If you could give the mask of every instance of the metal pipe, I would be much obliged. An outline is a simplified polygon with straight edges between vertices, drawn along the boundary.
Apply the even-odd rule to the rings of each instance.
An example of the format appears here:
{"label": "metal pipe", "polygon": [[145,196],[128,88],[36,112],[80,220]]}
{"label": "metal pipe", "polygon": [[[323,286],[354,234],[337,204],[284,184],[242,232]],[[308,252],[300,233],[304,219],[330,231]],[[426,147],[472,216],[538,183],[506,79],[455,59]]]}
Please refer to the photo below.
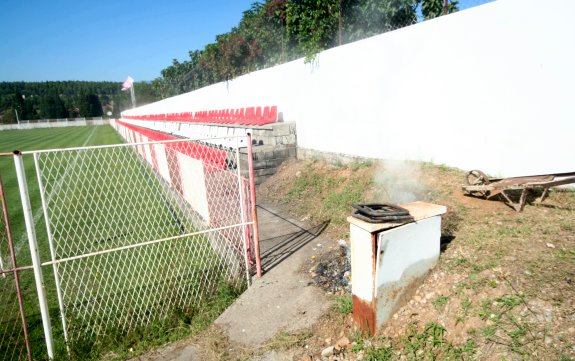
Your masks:
{"label": "metal pipe", "polygon": [[[131,147],[143,145],[158,144],[181,143],[200,142],[205,141],[206,143],[217,140],[224,140],[236,138],[237,139],[239,137],[219,137],[217,138],[211,138],[195,139],[181,138],[169,140],[161,141],[125,143],[97,146],[89,146],[77,147],[54,149],[41,150],[29,151],[17,151],[22,155],[36,154],[47,153],[51,153],[65,151],[87,150],[102,149],[112,148],[127,147]],[[0,153],[0,155],[11,155],[14,153]]]}
{"label": "metal pipe", "polygon": [[[37,152],[34,155],[34,161],[41,198],[49,244],[51,257],[52,261],[56,259],[56,257],[54,249],[52,232],[49,217],[46,197],[45,196],[45,191],[41,177]],[[68,342],[68,337],[66,317],[58,271],[58,264],[53,263],[53,269],[58,301],[60,311],[64,337],[68,354],[70,356],[70,350]],[[66,169],[63,178],[69,170]],[[75,164],[76,160],[75,158],[73,164]]]}
{"label": "metal pipe", "polygon": [[173,240],[217,231],[234,228],[240,226],[247,226],[251,224],[251,222],[246,222],[223,227],[215,228],[205,231],[201,231],[178,235],[176,236],[168,237],[156,240],[148,241],[136,244],[119,247],[111,249],[88,253],[81,255],[64,258],[42,263],[42,266],[46,266],[90,257],[93,256],[106,254],[118,251],[126,250]]}
{"label": "metal pipe", "polygon": [[31,255],[34,271],[35,280],[41,314],[47,349],[48,358],[53,359],[54,355],[53,341],[51,331],[51,324],[42,272],[40,258],[37,243],[27,183],[22,155],[21,151],[14,151],[14,161],[16,170],[24,216]]}
{"label": "metal pipe", "polygon": [[256,194],[255,185],[255,178],[253,164],[252,140],[251,133],[247,133],[248,150],[248,162],[249,176],[252,210],[253,232],[256,263],[257,276],[259,279],[262,275],[261,262],[260,255],[259,232],[258,220],[257,213]]}
{"label": "metal pipe", "polygon": [[19,272],[23,270],[29,270],[33,269],[33,266],[24,266],[20,267],[14,267],[10,269],[2,270],[0,272],[3,273],[10,273],[15,272],[13,271]]}
{"label": "metal pipe", "polygon": [[[241,170],[239,150],[239,136],[236,140],[236,148],[235,146],[236,156],[237,171],[238,187],[240,202],[241,222],[246,224],[246,218],[244,206],[243,187],[242,183]],[[247,231],[247,225],[244,225],[244,241],[242,243],[244,254],[246,270],[246,275],[248,287],[250,286],[249,265],[248,252],[246,243],[248,242]]]}
{"label": "metal pipe", "polygon": [[[0,195],[2,202],[2,209],[4,217],[5,226],[12,264],[12,270],[14,274],[14,278],[17,296],[25,342],[27,353],[27,359],[30,361],[32,360],[31,356],[31,352],[25,317],[24,309],[21,290],[19,280],[19,276],[18,271],[20,270],[17,266],[17,261],[15,256],[8,213],[6,202],[5,194],[2,180],[0,175]],[[3,271],[3,276],[5,275]]]}

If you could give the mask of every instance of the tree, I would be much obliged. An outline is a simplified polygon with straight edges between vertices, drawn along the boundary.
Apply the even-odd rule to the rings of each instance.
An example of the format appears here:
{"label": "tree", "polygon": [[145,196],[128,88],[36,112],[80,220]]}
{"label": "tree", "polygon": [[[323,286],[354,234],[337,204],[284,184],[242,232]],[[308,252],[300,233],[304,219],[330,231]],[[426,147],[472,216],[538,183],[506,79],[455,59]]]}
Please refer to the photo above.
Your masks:
{"label": "tree", "polygon": [[323,1],[311,0],[292,0],[287,3],[286,10],[286,23],[288,36],[292,39],[296,40],[307,60],[311,59],[319,52],[335,45],[335,36],[338,27],[341,5],[339,0],[327,0]]}
{"label": "tree", "polygon": [[[445,0],[422,0],[422,4],[421,6],[423,17],[427,20],[444,15],[445,9],[444,4],[445,6]],[[448,5],[447,7],[448,13],[452,13],[458,11],[458,1],[448,1]]]}
{"label": "tree", "polygon": [[62,100],[56,92],[52,91],[51,93],[43,97],[40,103],[40,114],[42,118],[49,119],[53,119],[68,118],[68,112]]}
{"label": "tree", "polygon": [[411,25],[417,22],[417,14],[416,10],[419,2],[418,0],[357,0],[346,3],[344,18],[348,19],[344,28],[347,35],[347,41],[354,41],[386,32],[392,30]]}
{"label": "tree", "polygon": [[17,90],[13,97],[12,108],[14,111],[18,112],[18,118],[22,120],[26,120],[29,119],[29,113],[28,115],[29,107],[30,106],[26,106],[25,98],[23,94],[18,90]]}
{"label": "tree", "polygon": [[80,98],[79,109],[79,115],[82,117],[99,117],[103,115],[102,105],[97,95],[93,94],[82,94]]}

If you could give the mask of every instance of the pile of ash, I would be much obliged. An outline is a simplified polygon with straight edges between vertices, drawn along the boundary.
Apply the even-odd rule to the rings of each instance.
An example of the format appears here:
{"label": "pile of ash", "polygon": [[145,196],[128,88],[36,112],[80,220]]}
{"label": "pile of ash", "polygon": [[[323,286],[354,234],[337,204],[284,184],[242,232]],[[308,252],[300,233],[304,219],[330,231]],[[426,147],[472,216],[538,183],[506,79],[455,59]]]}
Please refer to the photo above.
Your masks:
{"label": "pile of ash", "polygon": [[309,271],[314,283],[329,294],[337,294],[341,295],[347,293],[351,293],[351,251],[347,244],[344,240],[340,240],[338,251],[325,253],[316,260],[315,264]]}

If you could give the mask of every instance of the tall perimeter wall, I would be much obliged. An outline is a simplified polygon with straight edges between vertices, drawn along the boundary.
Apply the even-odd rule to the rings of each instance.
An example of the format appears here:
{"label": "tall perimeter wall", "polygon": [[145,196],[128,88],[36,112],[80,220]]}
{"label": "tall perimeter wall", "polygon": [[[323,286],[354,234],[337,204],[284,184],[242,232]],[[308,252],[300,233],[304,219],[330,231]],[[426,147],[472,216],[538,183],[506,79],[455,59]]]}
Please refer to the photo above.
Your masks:
{"label": "tall perimeter wall", "polygon": [[298,148],[371,158],[430,161],[466,169],[480,169],[494,175],[508,176],[573,171],[575,167],[575,15],[575,0],[500,0],[481,6],[322,52],[311,65],[299,60],[246,75],[226,83],[222,83],[125,112],[128,115],[233,108],[265,104],[276,104],[285,122],[296,122]]}

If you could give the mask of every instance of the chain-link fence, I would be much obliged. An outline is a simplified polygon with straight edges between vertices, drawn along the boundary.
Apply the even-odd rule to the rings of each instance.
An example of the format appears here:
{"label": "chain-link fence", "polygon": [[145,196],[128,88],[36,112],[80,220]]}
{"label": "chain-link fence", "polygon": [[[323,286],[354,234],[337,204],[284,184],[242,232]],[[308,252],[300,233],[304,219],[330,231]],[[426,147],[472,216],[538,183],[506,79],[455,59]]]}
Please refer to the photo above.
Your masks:
{"label": "chain-link fence", "polygon": [[0,360],[31,360],[30,347],[28,337],[19,278],[19,271],[15,257],[5,196],[1,176],[0,178]]}
{"label": "chain-link fence", "polygon": [[[32,253],[35,281],[49,358],[54,355],[54,307],[58,306],[62,328],[55,336],[64,338],[68,347],[88,342],[100,342],[106,337],[142,330],[183,315],[190,315],[210,305],[223,292],[243,289],[249,284],[251,273],[255,271],[254,233],[252,187],[253,182],[240,167],[238,147],[215,146],[204,141],[181,139],[150,141],[143,128],[130,132],[132,144],[29,152],[15,152],[14,157],[28,237]],[[0,301],[6,309],[4,314],[0,309],[0,327],[9,322],[15,326],[14,275],[8,271],[12,264],[3,251]],[[32,216],[28,184],[38,185],[47,234],[38,229],[39,220]],[[21,343],[20,331],[14,326],[9,326],[15,331],[0,333],[0,352],[9,347],[25,357],[26,352],[18,351],[15,346]],[[24,163],[26,158],[31,158],[37,176],[26,180]],[[5,243],[5,228],[1,228],[0,251]],[[239,137],[235,143],[249,144],[248,137]],[[128,128],[124,127],[124,139],[128,134]]]}

